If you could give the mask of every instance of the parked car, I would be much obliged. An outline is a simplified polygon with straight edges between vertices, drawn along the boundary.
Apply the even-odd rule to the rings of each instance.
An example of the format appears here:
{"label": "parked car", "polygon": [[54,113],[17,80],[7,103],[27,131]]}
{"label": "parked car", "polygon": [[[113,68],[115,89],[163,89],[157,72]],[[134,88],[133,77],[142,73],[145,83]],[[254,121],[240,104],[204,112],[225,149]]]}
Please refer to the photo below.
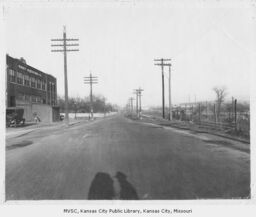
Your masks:
{"label": "parked car", "polygon": [[12,126],[16,127],[18,125],[22,125],[20,124],[24,125],[25,123],[25,118],[23,118],[24,110],[23,108],[11,107],[10,107],[6,109],[6,126],[8,127],[12,127]]}
{"label": "parked car", "polygon": [[60,115],[60,120],[63,121],[65,116],[64,115]]}

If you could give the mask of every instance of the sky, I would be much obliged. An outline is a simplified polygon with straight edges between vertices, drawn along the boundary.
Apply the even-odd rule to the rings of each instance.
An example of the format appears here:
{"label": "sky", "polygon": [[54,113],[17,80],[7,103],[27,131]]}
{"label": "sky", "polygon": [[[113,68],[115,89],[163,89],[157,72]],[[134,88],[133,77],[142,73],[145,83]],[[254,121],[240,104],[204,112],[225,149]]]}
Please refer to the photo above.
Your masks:
{"label": "sky", "polygon": [[[233,96],[239,100],[249,100],[250,94],[250,81],[253,68],[253,57],[256,51],[255,34],[255,20],[252,7],[236,7],[231,5],[205,4],[201,3],[182,5],[176,5],[166,2],[150,4],[143,1],[130,1],[122,3],[114,1],[109,1],[105,4],[85,4],[31,5],[22,4],[5,6],[4,13],[6,52],[11,56],[17,58],[23,57],[32,66],[57,78],[57,91],[59,95],[64,95],[64,80],[63,53],[51,53],[51,38],[62,38],[64,24],[65,25],[68,38],[79,38],[79,52],[68,52],[68,82],[69,96],[76,97],[85,97],[89,95],[89,86],[83,83],[83,77],[88,76],[90,71],[94,76],[98,76],[99,83],[93,86],[93,94],[100,94],[105,96],[109,102],[125,106],[129,97],[135,97],[133,90],[140,87],[144,89],[142,99],[142,107],[155,106],[161,106],[162,100],[161,68],[154,65],[154,58],[172,58],[171,79],[172,100],[173,104],[188,102],[215,100],[214,86],[225,86],[227,90],[227,100]],[[168,103],[168,67],[165,71],[166,102]]]}

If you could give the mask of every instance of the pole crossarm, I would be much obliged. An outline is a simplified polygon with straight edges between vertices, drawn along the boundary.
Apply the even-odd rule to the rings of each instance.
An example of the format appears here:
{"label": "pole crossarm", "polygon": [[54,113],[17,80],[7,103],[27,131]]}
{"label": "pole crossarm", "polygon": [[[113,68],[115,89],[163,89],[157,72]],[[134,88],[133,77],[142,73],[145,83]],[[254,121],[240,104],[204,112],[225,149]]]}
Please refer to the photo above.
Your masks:
{"label": "pole crossarm", "polygon": [[56,49],[57,50],[51,50],[51,52],[64,52],[64,50],[60,50]]}
{"label": "pole crossarm", "polygon": [[84,77],[84,79],[97,79],[99,77],[95,76],[91,76],[93,77]]}
{"label": "pole crossarm", "polygon": [[79,51],[79,49],[70,49],[65,51],[69,52],[74,51]]}
{"label": "pole crossarm", "polygon": [[63,44],[53,44],[50,46],[54,47],[59,46],[63,46]]}
{"label": "pole crossarm", "polygon": [[164,66],[171,66],[171,63],[163,63],[165,64],[160,63],[156,63],[153,65]]}
{"label": "pole crossarm", "polygon": [[[53,47],[62,46],[64,45],[62,44],[52,44],[51,46]],[[66,46],[79,46],[79,44],[66,44]]]}
{"label": "pole crossarm", "polygon": [[79,49],[75,49],[63,50],[55,49],[57,50],[51,50],[51,52],[64,52],[64,51],[68,52],[75,51],[79,51]]}
{"label": "pole crossarm", "polygon": [[[67,41],[79,41],[79,39],[71,38],[67,38],[66,33],[66,28],[64,25],[63,34],[63,38],[59,38],[51,39],[52,43],[56,42],[56,44],[51,44],[52,49],[51,52],[62,52],[64,56],[64,77],[65,95],[65,120],[68,127],[69,123],[69,117],[68,100],[68,87],[67,68],[67,52],[79,51],[80,50],[75,48],[80,45],[77,43],[72,43],[72,42],[68,44]],[[63,42],[63,44],[60,43]],[[66,48],[69,47],[69,49]],[[73,47],[74,49],[71,48]],[[55,48],[57,49],[54,49]],[[61,49],[58,49],[59,48]]]}
{"label": "pole crossarm", "polygon": [[72,38],[68,39],[51,39],[51,41],[79,41],[79,39],[75,39]]}
{"label": "pole crossarm", "polygon": [[95,79],[84,79],[85,82],[92,82],[90,81],[94,82],[97,82],[99,80]]}
{"label": "pole crossarm", "polygon": [[140,93],[145,90],[141,89],[136,89],[135,91],[137,92],[135,93],[142,94]]}
{"label": "pole crossarm", "polygon": [[171,59],[160,58],[158,59],[154,59],[154,61],[171,61]]}
{"label": "pole crossarm", "polygon": [[77,43],[73,44],[66,44],[66,46],[79,46],[79,44]]}
{"label": "pole crossarm", "polygon": [[84,84],[99,84],[96,82],[84,82]]}
{"label": "pole crossarm", "polygon": [[75,39],[71,38],[72,39],[66,39],[66,41],[79,41],[79,39]]}

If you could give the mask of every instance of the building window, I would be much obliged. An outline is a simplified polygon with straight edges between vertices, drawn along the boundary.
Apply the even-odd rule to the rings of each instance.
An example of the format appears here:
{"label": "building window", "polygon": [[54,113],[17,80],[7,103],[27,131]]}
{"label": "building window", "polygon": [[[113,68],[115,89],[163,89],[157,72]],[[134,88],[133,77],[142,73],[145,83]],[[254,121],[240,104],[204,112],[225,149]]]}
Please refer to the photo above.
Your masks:
{"label": "building window", "polygon": [[30,86],[30,80],[28,75],[24,75],[24,82],[25,86]]}
{"label": "building window", "polygon": [[20,93],[18,93],[17,96],[17,100],[24,101],[24,94]]}
{"label": "building window", "polygon": [[10,107],[12,107],[16,106],[16,101],[15,96],[10,96]]}
{"label": "building window", "polygon": [[25,101],[29,102],[30,100],[30,96],[29,95],[25,95]]}
{"label": "building window", "polygon": [[55,85],[56,84],[52,83],[52,92],[55,92]]}
{"label": "building window", "polygon": [[37,101],[36,97],[37,99],[37,97],[33,95],[31,97],[33,103],[36,103]]}
{"label": "building window", "polygon": [[42,101],[41,97],[37,96],[39,97],[36,97],[36,102],[38,103],[42,103]]}
{"label": "building window", "polygon": [[40,89],[42,88],[42,81],[39,79],[37,79],[37,88]]}
{"label": "building window", "polygon": [[44,81],[42,81],[42,90],[46,90],[46,82]]}
{"label": "building window", "polygon": [[23,74],[19,72],[17,72],[17,82],[18,84],[22,84],[23,86]]}
{"label": "building window", "polygon": [[34,77],[31,77],[31,87],[35,88],[36,86],[36,81]]}
{"label": "building window", "polygon": [[9,69],[9,78],[10,82],[15,82],[15,71],[11,69]]}

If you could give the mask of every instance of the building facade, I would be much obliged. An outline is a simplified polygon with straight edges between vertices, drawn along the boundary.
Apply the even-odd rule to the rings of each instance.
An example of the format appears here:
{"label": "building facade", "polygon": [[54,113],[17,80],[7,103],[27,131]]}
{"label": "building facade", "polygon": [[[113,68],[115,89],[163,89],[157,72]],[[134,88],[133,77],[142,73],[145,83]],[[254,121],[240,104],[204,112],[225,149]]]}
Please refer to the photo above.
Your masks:
{"label": "building facade", "polygon": [[[57,109],[57,83],[56,78],[51,75],[45,73],[31,66],[27,65],[25,60],[23,58],[17,59],[7,55],[6,60],[7,65],[6,68],[7,75],[6,76],[6,101],[7,107],[23,107],[25,110],[25,115],[29,120],[33,119],[33,115],[40,113],[47,113],[46,110]],[[50,116],[45,119],[52,119]],[[53,113],[53,117],[55,116]]]}

